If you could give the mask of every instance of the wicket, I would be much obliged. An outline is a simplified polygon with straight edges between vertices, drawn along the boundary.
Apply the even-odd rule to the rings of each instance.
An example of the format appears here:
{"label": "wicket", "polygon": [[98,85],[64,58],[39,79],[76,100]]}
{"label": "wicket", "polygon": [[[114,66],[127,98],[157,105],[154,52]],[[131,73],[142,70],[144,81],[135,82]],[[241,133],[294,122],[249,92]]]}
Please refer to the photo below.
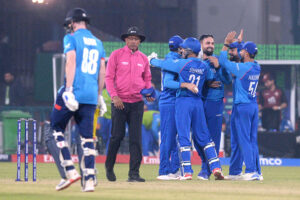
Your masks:
{"label": "wicket", "polygon": [[29,122],[32,122],[33,136],[33,151],[32,155],[33,159],[32,161],[33,165],[33,182],[37,181],[36,180],[37,173],[36,172],[36,162],[37,145],[36,126],[36,120],[32,119],[26,119],[22,118],[18,120],[17,124],[18,128],[17,139],[17,176],[16,181],[21,181],[21,137],[22,125],[22,121],[26,122],[25,123],[25,139],[24,141],[25,145],[25,149],[24,153],[25,157],[24,162],[24,181],[28,183],[28,166],[29,142],[28,136],[29,134],[29,130],[28,125],[29,127]]}

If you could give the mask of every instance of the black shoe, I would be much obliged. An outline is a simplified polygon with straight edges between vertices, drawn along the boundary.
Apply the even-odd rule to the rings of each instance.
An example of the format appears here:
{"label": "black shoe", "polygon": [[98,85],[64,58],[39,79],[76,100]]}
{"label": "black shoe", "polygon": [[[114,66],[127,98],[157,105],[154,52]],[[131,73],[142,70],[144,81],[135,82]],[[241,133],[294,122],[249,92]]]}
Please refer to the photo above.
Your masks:
{"label": "black shoe", "polygon": [[145,182],[145,179],[140,177],[139,175],[135,175],[133,176],[129,176],[128,181],[129,182]]}
{"label": "black shoe", "polygon": [[107,170],[106,168],[106,176],[108,180],[114,182],[112,181],[116,181],[116,177],[114,171],[112,170]]}

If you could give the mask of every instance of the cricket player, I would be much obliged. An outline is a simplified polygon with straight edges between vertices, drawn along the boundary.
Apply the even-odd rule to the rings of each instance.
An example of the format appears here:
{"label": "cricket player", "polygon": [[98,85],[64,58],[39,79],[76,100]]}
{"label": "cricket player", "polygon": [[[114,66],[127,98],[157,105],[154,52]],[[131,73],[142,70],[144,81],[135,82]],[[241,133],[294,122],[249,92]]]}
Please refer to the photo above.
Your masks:
{"label": "cricket player", "polygon": [[[213,79],[208,81],[204,84],[202,92],[203,98],[203,103],[205,115],[207,126],[213,142],[214,142],[217,155],[219,155],[219,151],[221,135],[223,114],[223,108],[224,88],[224,84],[231,84],[232,78],[230,74],[225,68],[220,68],[216,69],[215,67],[218,67],[219,63],[217,62],[210,62],[208,57],[213,55],[214,49],[214,39],[213,35],[203,35],[199,38],[203,53],[202,57],[203,61],[209,66],[209,69],[213,75]],[[206,161],[204,153],[199,146],[195,145],[195,147],[199,154],[201,158],[202,162],[202,168],[198,175],[198,179],[203,180],[208,180],[211,174],[208,164]]]}
{"label": "cricket player", "polygon": [[[261,69],[258,63],[254,59],[257,53],[257,48],[254,42],[247,42],[243,44],[240,54],[242,63],[238,63],[232,62],[227,59],[227,50],[231,43],[232,43],[236,33],[234,32],[229,32],[225,40],[219,59],[220,65],[230,71],[234,76],[234,102],[232,114],[231,131],[232,143],[241,151],[233,152],[233,154],[237,153],[242,155],[235,155],[231,156],[230,166],[230,170],[229,174],[232,175],[241,176],[241,180],[262,180],[260,169],[259,156],[257,141],[258,115],[258,107],[256,99],[256,91]],[[243,160],[246,166],[245,174],[241,175]],[[215,57],[211,57],[210,60],[215,60]]]}
{"label": "cricket player", "polygon": [[94,191],[95,172],[95,157],[96,153],[93,142],[93,119],[97,103],[101,108],[104,102],[101,94],[104,83],[105,71],[105,52],[101,41],[94,36],[87,28],[87,24],[91,21],[84,9],[80,8],[74,8],[68,12],[64,25],[72,32],[64,37],[64,52],[66,56],[66,67],[65,84],[58,92],[58,96],[51,115],[51,127],[53,130],[53,135],[57,143],[57,146],[60,150],[60,157],[61,165],[64,167],[67,180],[64,184],[59,185],[55,189],[59,191],[66,188],[75,182],[81,179],[81,177],[76,170],[72,161],[70,153],[68,149],[68,145],[64,138],[64,131],[69,120],[74,117],[75,121],[79,127],[79,131],[81,136],[81,143],[83,150],[80,166],[82,173],[82,182],[83,184],[82,191],[86,192],[90,192]]}
{"label": "cricket player", "polygon": [[207,126],[204,111],[202,99],[202,88],[205,81],[212,78],[212,76],[208,67],[204,62],[200,61],[197,57],[201,49],[201,45],[197,39],[191,37],[184,40],[184,42],[179,46],[182,47],[182,56],[186,59],[168,60],[163,60],[153,59],[158,55],[152,54],[148,57],[151,64],[166,70],[174,72],[178,74],[180,83],[187,82],[197,85],[189,91],[190,90],[180,88],[177,92],[177,96],[175,104],[175,117],[181,154],[183,169],[184,173],[180,180],[191,180],[193,172],[191,165],[191,150],[192,146],[190,138],[190,130],[192,126],[192,131],[194,143],[202,148],[211,170],[217,180],[222,180],[224,177],[221,170],[221,166],[215,148],[214,144],[211,139]]}
{"label": "cricket player", "polygon": [[[181,87],[186,87],[186,85],[190,84],[190,88],[193,88],[194,84],[188,83],[180,83],[178,79],[178,74],[164,70],[162,72],[162,81],[163,89],[160,96],[159,101],[159,106],[161,122],[161,134],[160,153],[160,157],[159,176],[156,178],[159,180],[178,180],[180,177],[179,171],[180,165],[178,153],[179,153],[177,138],[177,133],[175,119],[175,107],[176,91]],[[174,35],[169,40],[169,47],[170,51],[165,57],[166,61],[168,59],[175,60],[181,58],[180,49],[180,44],[184,41],[179,35]]]}

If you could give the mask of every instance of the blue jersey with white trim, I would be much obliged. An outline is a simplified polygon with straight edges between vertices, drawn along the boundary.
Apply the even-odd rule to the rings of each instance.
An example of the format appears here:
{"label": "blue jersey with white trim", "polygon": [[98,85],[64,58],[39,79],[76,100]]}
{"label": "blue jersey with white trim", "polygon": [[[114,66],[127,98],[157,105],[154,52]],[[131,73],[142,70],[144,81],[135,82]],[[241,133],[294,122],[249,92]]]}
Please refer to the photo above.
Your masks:
{"label": "blue jersey with white trim", "polygon": [[[164,70],[162,72],[162,90],[159,101],[159,104],[175,104],[176,96],[176,92],[179,87],[180,89],[180,84],[178,79],[178,75],[176,73]],[[170,60],[180,59],[181,57],[181,55],[175,52],[169,52],[165,57],[165,59],[172,59]]]}
{"label": "blue jersey with white trim", "polygon": [[208,65],[210,70],[213,75],[213,80],[211,81],[219,81],[220,83],[220,87],[216,88],[209,87],[209,85],[208,84],[204,84],[203,90],[202,93],[204,99],[206,99],[216,101],[220,100],[224,98],[224,84],[231,84],[232,80],[232,77],[230,73],[223,67],[221,67],[217,69],[216,70],[214,66],[208,59],[203,61],[204,62]]}
{"label": "blue jersey with white trim", "polygon": [[75,75],[73,83],[73,92],[77,101],[82,104],[92,104],[96,105],[98,96],[98,81],[100,66],[100,62],[101,58],[105,58],[105,52],[101,41],[94,36],[89,30],[85,29],[80,29],[75,32],[70,34],[65,35],[64,40],[64,54],[72,50],[76,50],[76,68]]}
{"label": "blue jersey with white trim", "polygon": [[183,97],[181,96],[190,97],[202,97],[202,90],[205,80],[211,80],[212,78],[212,74],[209,69],[209,68],[204,62],[199,59],[194,57],[192,57],[185,59],[169,60],[165,60],[153,59],[150,61],[151,65],[156,66],[169,71],[175,72],[179,74],[179,82],[182,83],[184,82],[191,83],[195,84],[198,88],[198,93],[196,94],[192,93],[192,92],[185,88],[181,88],[177,90],[177,97]]}
{"label": "blue jersey with white trim", "polygon": [[254,62],[238,63],[232,62],[227,59],[227,51],[221,51],[220,55],[219,60],[220,65],[225,67],[229,71],[236,76],[234,79],[234,102],[235,104],[244,103],[256,103],[256,91],[260,74],[261,68],[259,64],[255,61]]}

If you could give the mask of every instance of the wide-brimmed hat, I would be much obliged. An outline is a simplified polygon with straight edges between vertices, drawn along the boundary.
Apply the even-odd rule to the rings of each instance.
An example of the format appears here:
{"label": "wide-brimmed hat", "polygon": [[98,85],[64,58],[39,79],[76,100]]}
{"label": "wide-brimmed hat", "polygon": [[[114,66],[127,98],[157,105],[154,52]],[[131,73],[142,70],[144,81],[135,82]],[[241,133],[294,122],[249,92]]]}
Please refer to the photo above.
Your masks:
{"label": "wide-brimmed hat", "polygon": [[129,36],[138,36],[140,39],[142,43],[145,39],[145,37],[139,29],[138,27],[134,26],[132,27],[130,27],[127,32],[127,33],[121,35],[121,38],[124,42],[126,37],[127,38]]}

